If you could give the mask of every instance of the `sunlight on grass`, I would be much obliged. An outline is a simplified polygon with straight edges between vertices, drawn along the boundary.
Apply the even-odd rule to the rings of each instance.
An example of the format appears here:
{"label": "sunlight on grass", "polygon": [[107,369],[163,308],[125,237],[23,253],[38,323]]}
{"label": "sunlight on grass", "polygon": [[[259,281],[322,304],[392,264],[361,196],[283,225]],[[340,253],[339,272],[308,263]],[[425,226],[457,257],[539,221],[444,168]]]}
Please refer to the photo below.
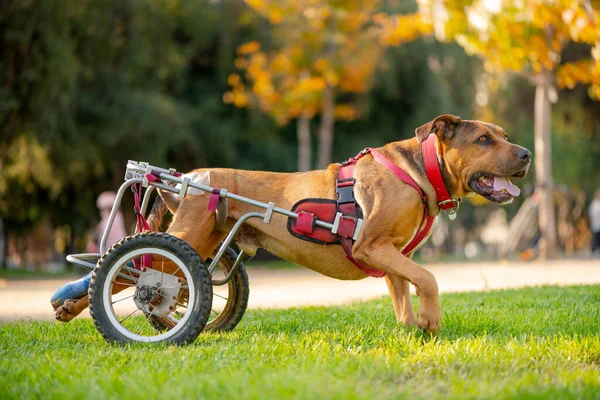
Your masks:
{"label": "sunlight on grass", "polygon": [[229,334],[202,334],[192,345],[185,347],[136,344],[125,346],[112,346],[105,343],[95,329],[91,320],[76,320],[68,324],[29,322],[0,326],[0,373],[6,389],[0,397],[5,398],[179,398],[338,398],[342,399],[423,398],[597,398],[600,394],[600,286],[562,288],[551,287],[483,293],[446,294],[442,296],[444,311],[442,332],[434,339],[415,329],[405,329],[396,325],[390,300],[382,299],[345,307],[311,307],[302,309],[249,311],[238,328]]}

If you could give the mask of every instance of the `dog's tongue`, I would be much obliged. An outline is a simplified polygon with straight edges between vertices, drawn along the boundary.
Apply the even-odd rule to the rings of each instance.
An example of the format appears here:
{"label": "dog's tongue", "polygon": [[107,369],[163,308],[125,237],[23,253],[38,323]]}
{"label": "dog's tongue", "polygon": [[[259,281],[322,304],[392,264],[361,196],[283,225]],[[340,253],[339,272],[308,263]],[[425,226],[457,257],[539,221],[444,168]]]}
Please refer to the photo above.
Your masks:
{"label": "dog's tongue", "polygon": [[509,194],[514,197],[518,196],[520,194],[521,190],[508,179],[503,177],[495,177],[493,187],[494,191],[499,191],[503,189],[506,189]]}

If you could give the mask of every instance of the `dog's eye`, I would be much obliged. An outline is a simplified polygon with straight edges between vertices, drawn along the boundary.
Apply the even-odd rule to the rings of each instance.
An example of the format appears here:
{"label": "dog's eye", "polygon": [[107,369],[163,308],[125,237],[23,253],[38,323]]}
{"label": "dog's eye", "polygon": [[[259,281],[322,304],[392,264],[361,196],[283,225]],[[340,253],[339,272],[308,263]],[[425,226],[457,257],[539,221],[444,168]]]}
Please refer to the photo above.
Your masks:
{"label": "dog's eye", "polygon": [[484,144],[491,144],[492,142],[491,138],[487,135],[483,135],[478,138],[478,142]]}

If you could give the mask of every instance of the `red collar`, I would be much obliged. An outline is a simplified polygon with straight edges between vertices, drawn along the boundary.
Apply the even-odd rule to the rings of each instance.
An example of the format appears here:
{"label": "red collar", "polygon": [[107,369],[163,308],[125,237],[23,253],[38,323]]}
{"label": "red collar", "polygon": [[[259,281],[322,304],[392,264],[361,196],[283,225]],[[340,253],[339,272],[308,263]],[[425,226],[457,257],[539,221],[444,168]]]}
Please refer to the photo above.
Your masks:
{"label": "red collar", "polygon": [[438,161],[436,147],[436,134],[430,134],[426,140],[422,142],[422,151],[426,173],[428,178],[436,193],[437,201],[438,206],[452,218],[450,219],[454,219],[459,208],[461,199],[457,199],[451,198],[443,180]]}

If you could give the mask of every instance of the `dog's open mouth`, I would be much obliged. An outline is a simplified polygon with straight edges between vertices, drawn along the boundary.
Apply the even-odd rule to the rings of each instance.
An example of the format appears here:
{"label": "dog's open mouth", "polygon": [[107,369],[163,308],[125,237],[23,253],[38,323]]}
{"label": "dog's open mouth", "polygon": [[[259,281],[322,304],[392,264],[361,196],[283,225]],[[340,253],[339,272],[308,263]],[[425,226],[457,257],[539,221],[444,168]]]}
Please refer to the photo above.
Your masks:
{"label": "dog's open mouth", "polygon": [[[489,174],[481,173],[476,174],[470,179],[469,184],[472,190],[489,200],[496,203],[505,204],[510,203],[514,197],[518,196],[521,192],[519,188],[511,182],[509,178],[505,177],[500,177]],[[520,177],[518,173],[514,177]]]}

